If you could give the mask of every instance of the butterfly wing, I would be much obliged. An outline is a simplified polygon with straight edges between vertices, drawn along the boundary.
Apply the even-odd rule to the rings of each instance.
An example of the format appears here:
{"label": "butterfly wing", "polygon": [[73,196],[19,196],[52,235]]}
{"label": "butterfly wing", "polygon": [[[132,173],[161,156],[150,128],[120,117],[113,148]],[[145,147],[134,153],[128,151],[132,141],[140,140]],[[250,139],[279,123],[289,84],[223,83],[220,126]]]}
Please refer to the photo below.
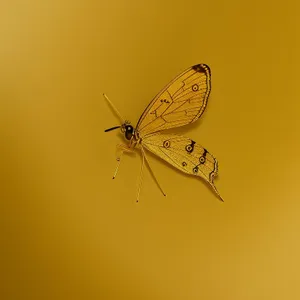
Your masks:
{"label": "butterfly wing", "polygon": [[194,122],[201,116],[205,109],[211,88],[211,76],[209,67],[204,64],[198,64],[188,69],[179,75],[168,84],[150,103],[140,118],[137,124],[136,129],[139,133],[141,137],[145,136],[150,133],[181,126]]}
{"label": "butterfly wing", "polygon": [[207,181],[212,187],[220,198],[223,201],[213,182],[218,172],[218,163],[214,156],[207,151],[207,150],[191,139],[180,135],[161,133],[154,133],[143,138],[142,142],[142,146],[148,150],[161,158],[184,173],[201,177]]}

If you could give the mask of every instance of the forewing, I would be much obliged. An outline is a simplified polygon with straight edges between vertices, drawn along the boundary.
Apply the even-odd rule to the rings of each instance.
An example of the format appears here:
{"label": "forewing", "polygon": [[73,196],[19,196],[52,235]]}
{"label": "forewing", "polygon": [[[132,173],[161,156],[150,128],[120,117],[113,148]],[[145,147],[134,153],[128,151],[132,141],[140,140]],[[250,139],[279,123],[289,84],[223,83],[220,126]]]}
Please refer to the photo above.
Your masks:
{"label": "forewing", "polygon": [[211,79],[210,70],[208,66],[204,64],[198,64],[186,70],[170,82],[150,103],[140,118],[137,124],[136,129],[139,133],[141,137],[145,136],[150,133],[181,126],[194,122],[201,116],[205,109],[211,88],[210,79]]}
{"label": "forewing", "polygon": [[180,135],[160,133],[156,133],[146,136],[142,141],[142,146],[183,172],[192,175],[198,176],[203,178],[210,184],[221,199],[223,200],[213,183],[214,179],[218,172],[218,163],[212,154],[211,154],[203,147],[191,139]]}

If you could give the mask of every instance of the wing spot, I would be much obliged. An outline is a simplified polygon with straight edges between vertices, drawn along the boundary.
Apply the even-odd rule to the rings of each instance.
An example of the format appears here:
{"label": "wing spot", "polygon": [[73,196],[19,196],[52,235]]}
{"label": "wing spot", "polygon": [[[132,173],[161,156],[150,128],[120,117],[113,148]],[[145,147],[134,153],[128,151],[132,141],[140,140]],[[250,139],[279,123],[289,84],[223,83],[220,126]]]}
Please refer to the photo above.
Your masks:
{"label": "wing spot", "polygon": [[185,149],[188,153],[192,153],[194,149],[194,146],[195,142],[193,141],[192,140],[190,145],[189,143],[185,148]]}
{"label": "wing spot", "polygon": [[216,174],[213,170],[209,175],[210,181],[213,182],[216,175]]}
{"label": "wing spot", "polygon": [[170,146],[170,142],[171,141],[167,140],[163,142],[163,147],[165,148],[169,148]]}
{"label": "wing spot", "polygon": [[182,162],[182,166],[185,167],[187,166],[187,163],[186,162]]}
{"label": "wing spot", "polygon": [[198,84],[195,84],[192,86],[192,90],[195,92],[199,90],[199,88]]}
{"label": "wing spot", "polygon": [[195,174],[198,173],[199,168],[197,167],[199,166],[197,166],[193,168],[193,171]]}
{"label": "wing spot", "polygon": [[166,104],[170,103],[170,101],[166,99],[161,99],[160,102],[163,103],[168,103]]}
{"label": "wing spot", "polygon": [[149,113],[151,114],[155,114],[156,118],[157,116],[157,111],[155,110]]}
{"label": "wing spot", "polygon": [[202,156],[199,158],[199,160],[200,164],[204,164],[206,160],[206,157]]}

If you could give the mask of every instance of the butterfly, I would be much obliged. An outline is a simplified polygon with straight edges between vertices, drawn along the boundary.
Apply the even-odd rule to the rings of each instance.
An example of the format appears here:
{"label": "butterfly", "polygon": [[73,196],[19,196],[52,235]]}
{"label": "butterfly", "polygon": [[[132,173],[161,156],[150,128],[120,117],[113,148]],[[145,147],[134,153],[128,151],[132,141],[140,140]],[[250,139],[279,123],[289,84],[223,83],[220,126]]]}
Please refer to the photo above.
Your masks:
{"label": "butterfly", "polygon": [[166,86],[160,92],[148,105],[139,119],[135,127],[132,126],[129,121],[123,119],[119,112],[107,96],[102,94],[121,121],[121,125],[104,130],[108,132],[119,128],[128,142],[127,145],[121,143],[116,147],[120,150],[120,154],[117,158],[117,166],[113,178],[115,178],[118,171],[122,156],[124,152],[131,152],[136,148],[141,149],[142,159],[136,202],[138,202],[142,183],[143,168],[146,162],[153,177],[163,194],[166,195],[159,184],[150,166],[145,150],[148,150],[181,171],[187,174],[202,177],[213,189],[221,201],[223,200],[214,184],[214,179],[218,172],[218,163],[216,159],[208,150],[189,138],[184,136],[165,132],[165,130],[182,126],[193,123],[200,118],[206,108],[211,88],[211,72],[209,66],[205,64],[198,64],[189,68],[177,76]]}

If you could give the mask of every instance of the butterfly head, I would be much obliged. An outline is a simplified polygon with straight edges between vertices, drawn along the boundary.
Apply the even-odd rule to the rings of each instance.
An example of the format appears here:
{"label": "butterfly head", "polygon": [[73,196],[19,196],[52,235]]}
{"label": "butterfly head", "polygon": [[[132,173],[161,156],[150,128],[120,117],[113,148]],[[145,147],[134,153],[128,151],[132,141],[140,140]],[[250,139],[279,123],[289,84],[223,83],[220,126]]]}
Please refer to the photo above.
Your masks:
{"label": "butterfly head", "polygon": [[106,132],[120,128],[122,133],[124,134],[126,139],[129,140],[131,140],[135,133],[135,129],[134,128],[130,123],[129,121],[125,121],[121,126],[116,126],[105,130],[105,132]]}
{"label": "butterfly head", "polygon": [[127,140],[131,140],[134,135],[134,128],[130,123],[129,121],[125,121],[124,125],[123,123],[121,127],[121,132],[124,133],[125,137]]}

